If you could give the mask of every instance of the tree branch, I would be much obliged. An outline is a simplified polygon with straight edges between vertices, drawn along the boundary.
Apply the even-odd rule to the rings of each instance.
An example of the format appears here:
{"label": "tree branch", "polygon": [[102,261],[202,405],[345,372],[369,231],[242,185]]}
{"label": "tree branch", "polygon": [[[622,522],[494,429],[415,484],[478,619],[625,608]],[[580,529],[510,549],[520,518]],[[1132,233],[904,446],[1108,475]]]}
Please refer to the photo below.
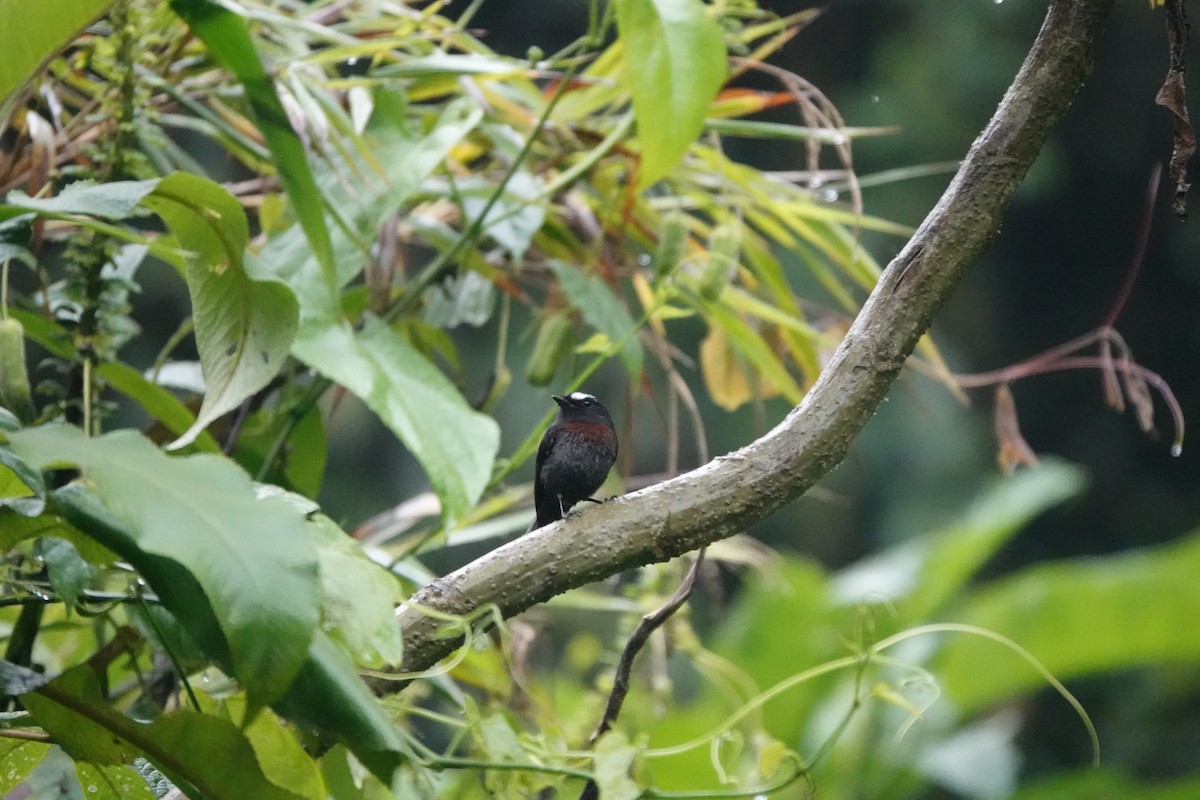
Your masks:
{"label": "tree branch", "polygon": [[[835,354],[803,401],[774,430],[747,446],[677,478],[613,500],[574,518],[539,529],[507,544],[420,590],[397,612],[406,645],[402,672],[424,670],[454,650],[460,639],[438,635],[443,622],[421,610],[431,608],[442,614],[463,615],[492,604],[509,617],[562,592],[634,567],[675,557],[739,532],[797,498],[843,459],[855,437],[881,402],[937,310],[994,235],[1018,185],[1091,68],[1095,47],[1113,0],[1055,0],[1035,42],[989,124],[974,143],[948,189],[900,254],[891,262]],[[405,682],[374,679],[374,688],[381,693],[398,690]]]}

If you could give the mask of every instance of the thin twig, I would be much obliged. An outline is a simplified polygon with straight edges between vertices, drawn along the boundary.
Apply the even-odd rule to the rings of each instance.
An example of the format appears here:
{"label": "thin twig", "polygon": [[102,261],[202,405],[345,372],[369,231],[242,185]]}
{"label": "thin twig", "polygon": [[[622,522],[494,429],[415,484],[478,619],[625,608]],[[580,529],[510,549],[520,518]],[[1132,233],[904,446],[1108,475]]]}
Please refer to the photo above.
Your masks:
{"label": "thin twig", "polygon": [[[701,548],[676,591],[662,606],[642,617],[626,644],[617,665],[612,688],[602,717],[595,730],[589,738],[589,744],[593,745],[610,729],[618,717],[630,687],[630,677],[634,661],[653,633],[667,621],[690,597],[704,560],[706,548]],[[585,785],[579,800],[593,800],[598,797],[598,788],[594,781],[590,781]]]}
{"label": "thin twig", "polygon": [[653,632],[663,625],[689,598],[694,587],[706,553],[706,548],[701,548],[680,585],[664,605],[643,617],[626,644],[618,663],[612,689],[602,719],[588,741],[593,744],[610,729],[618,716],[629,689],[629,680],[633,662]]}
{"label": "thin twig", "polygon": [[1162,165],[1156,164],[1151,174],[1139,229],[1139,236],[1124,283],[1104,319],[1103,326],[1113,326],[1126,304],[1140,272],[1147,249],[1150,235],[1153,225],[1153,213],[1161,177]]}

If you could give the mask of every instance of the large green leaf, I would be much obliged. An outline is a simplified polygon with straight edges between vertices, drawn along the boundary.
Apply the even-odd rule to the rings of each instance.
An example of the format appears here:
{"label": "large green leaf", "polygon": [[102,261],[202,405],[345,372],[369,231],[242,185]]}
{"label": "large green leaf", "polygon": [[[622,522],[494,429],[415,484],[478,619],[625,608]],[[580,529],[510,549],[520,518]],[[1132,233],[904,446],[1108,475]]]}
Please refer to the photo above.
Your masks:
{"label": "large green leaf", "polygon": [[302,513],[280,498],[257,498],[249,477],[227,459],[207,454],[170,458],[137,433],[122,431],[91,439],[69,426],[51,425],[9,434],[13,450],[26,462],[39,468],[70,466],[80,469],[80,479],[56,493],[55,500],[70,522],[134,564],[201,647],[239,679],[253,702],[266,704],[281,694],[302,664],[318,620],[318,567]]}
{"label": "large green leaf", "polygon": [[27,3],[10,1],[0,2],[0,50],[4,55],[0,60],[0,119],[4,118],[7,109],[14,98],[14,93],[50,59],[69,44],[82,29],[106,10],[112,0],[44,0],[34,9]]}
{"label": "large green leaf", "polygon": [[405,759],[411,756],[407,745],[381,705],[357,674],[348,656],[321,631],[317,631],[310,646],[308,658],[285,695],[276,703],[275,708],[298,724],[334,734],[351,750],[358,759],[386,784],[391,782],[393,770]]}
{"label": "large green leaf", "polygon": [[193,785],[205,800],[255,798],[270,800],[303,800],[300,796],[266,778],[252,747],[240,730],[228,720],[189,711],[177,711],[146,724],[138,723],[117,711],[104,700],[96,674],[85,664],[64,673],[51,682],[21,696],[22,702],[37,721],[75,761],[100,765],[132,763],[138,756],[147,758],[175,781]]}
{"label": "large green leaf", "polygon": [[[1193,662],[1200,658],[1200,628],[1192,623],[1200,601],[1200,532],[1180,541],[1156,548],[1034,567],[984,588],[970,600],[957,620],[1007,636],[1029,651],[1059,679],[1153,664]],[[1045,684],[1044,680],[1030,665],[992,640],[955,633],[931,666],[947,693],[967,713]]]}
{"label": "large green leaf", "polygon": [[326,284],[331,287],[335,284],[335,269],[331,239],[325,220],[321,197],[309,165],[303,144],[292,127],[270,77],[265,70],[255,49],[245,22],[239,15],[213,0],[172,0],[171,6],[205,44],[215,59],[236,76],[242,85],[258,126],[263,135],[282,183],[295,210]]}
{"label": "large green leaf", "polygon": [[616,0],[618,29],[625,59],[625,75],[632,97],[643,157],[637,179],[642,187],[652,184],[672,170],[702,130],[709,106],[723,82],[726,69],[726,55],[720,28],[700,0]]}
{"label": "large green leaf", "polygon": [[[52,198],[30,198],[11,192],[0,213],[32,212],[53,218],[66,219],[130,238],[131,234],[93,220],[119,220],[134,215],[141,206],[155,211],[173,232],[173,241],[185,250],[182,264],[192,298],[195,336],[207,387],[200,413],[174,444],[177,448],[191,443],[216,418],[238,406],[244,399],[267,384],[278,372],[288,354],[297,327],[298,305],[290,289],[271,274],[262,274],[245,250],[249,235],[245,215],[235,198],[213,181],[187,173],[175,173],[162,179],[101,184],[75,183]],[[172,426],[185,418],[180,406],[118,368],[110,367],[111,376],[147,404],[147,409]],[[51,337],[33,326],[29,337],[53,348]],[[166,252],[160,241],[154,250],[175,263],[179,261],[179,252]]]}
{"label": "large green leaf", "polygon": [[361,398],[396,433],[425,470],[443,505],[443,514],[448,522],[457,519],[479,498],[490,476],[492,464],[499,447],[499,429],[494,420],[471,409],[455,386],[429,360],[389,326],[375,318],[368,318],[358,333],[343,322],[314,327],[309,335],[300,337],[293,348],[297,356]]}
{"label": "large green leaf", "polygon": [[311,523],[308,528],[317,549],[322,590],[322,627],[360,666],[378,668],[402,662],[402,632],[395,619],[395,607],[403,598],[400,583],[394,575],[370,559],[356,541],[348,536],[327,517],[317,514],[310,517]]}
{"label": "large green leaf", "polygon": [[246,218],[237,200],[219,185],[204,178],[186,173],[175,173],[163,179],[141,203],[155,211],[170,228],[179,244],[190,254],[185,271],[192,299],[195,337],[206,384],[205,397],[194,424],[172,446],[181,447],[192,442],[208,424],[266,385],[278,372],[288,354],[296,329],[298,314],[297,300],[287,286],[272,277],[257,281],[247,269],[245,247],[249,236]]}

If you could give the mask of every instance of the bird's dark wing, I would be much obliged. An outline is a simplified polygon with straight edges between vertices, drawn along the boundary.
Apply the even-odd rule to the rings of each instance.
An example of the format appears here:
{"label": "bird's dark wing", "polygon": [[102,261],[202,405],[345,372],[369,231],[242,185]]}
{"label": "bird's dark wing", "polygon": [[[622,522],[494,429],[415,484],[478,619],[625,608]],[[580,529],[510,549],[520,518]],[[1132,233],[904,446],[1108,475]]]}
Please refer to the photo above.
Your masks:
{"label": "bird's dark wing", "polygon": [[[540,527],[557,518],[558,501],[554,498],[546,497],[543,477],[543,469],[558,440],[561,430],[557,425],[552,425],[546,432],[540,443],[535,462],[534,503],[536,515],[535,527]],[[546,519],[552,508],[555,512],[552,518]]]}

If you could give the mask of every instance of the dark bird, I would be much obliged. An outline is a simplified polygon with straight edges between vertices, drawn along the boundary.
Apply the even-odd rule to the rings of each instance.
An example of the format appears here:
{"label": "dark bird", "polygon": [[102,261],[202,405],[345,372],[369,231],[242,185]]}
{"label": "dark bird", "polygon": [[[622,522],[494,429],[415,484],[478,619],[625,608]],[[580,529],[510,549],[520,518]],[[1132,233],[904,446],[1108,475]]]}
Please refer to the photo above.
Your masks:
{"label": "dark bird", "polygon": [[564,518],[574,505],[584,500],[596,502],[591,496],[603,483],[616,459],[618,448],[616,432],[609,412],[594,396],[580,392],[575,392],[567,396],[552,396],[560,408],[556,420],[546,431],[537,452],[534,491],[536,517],[529,530],[533,530]]}

